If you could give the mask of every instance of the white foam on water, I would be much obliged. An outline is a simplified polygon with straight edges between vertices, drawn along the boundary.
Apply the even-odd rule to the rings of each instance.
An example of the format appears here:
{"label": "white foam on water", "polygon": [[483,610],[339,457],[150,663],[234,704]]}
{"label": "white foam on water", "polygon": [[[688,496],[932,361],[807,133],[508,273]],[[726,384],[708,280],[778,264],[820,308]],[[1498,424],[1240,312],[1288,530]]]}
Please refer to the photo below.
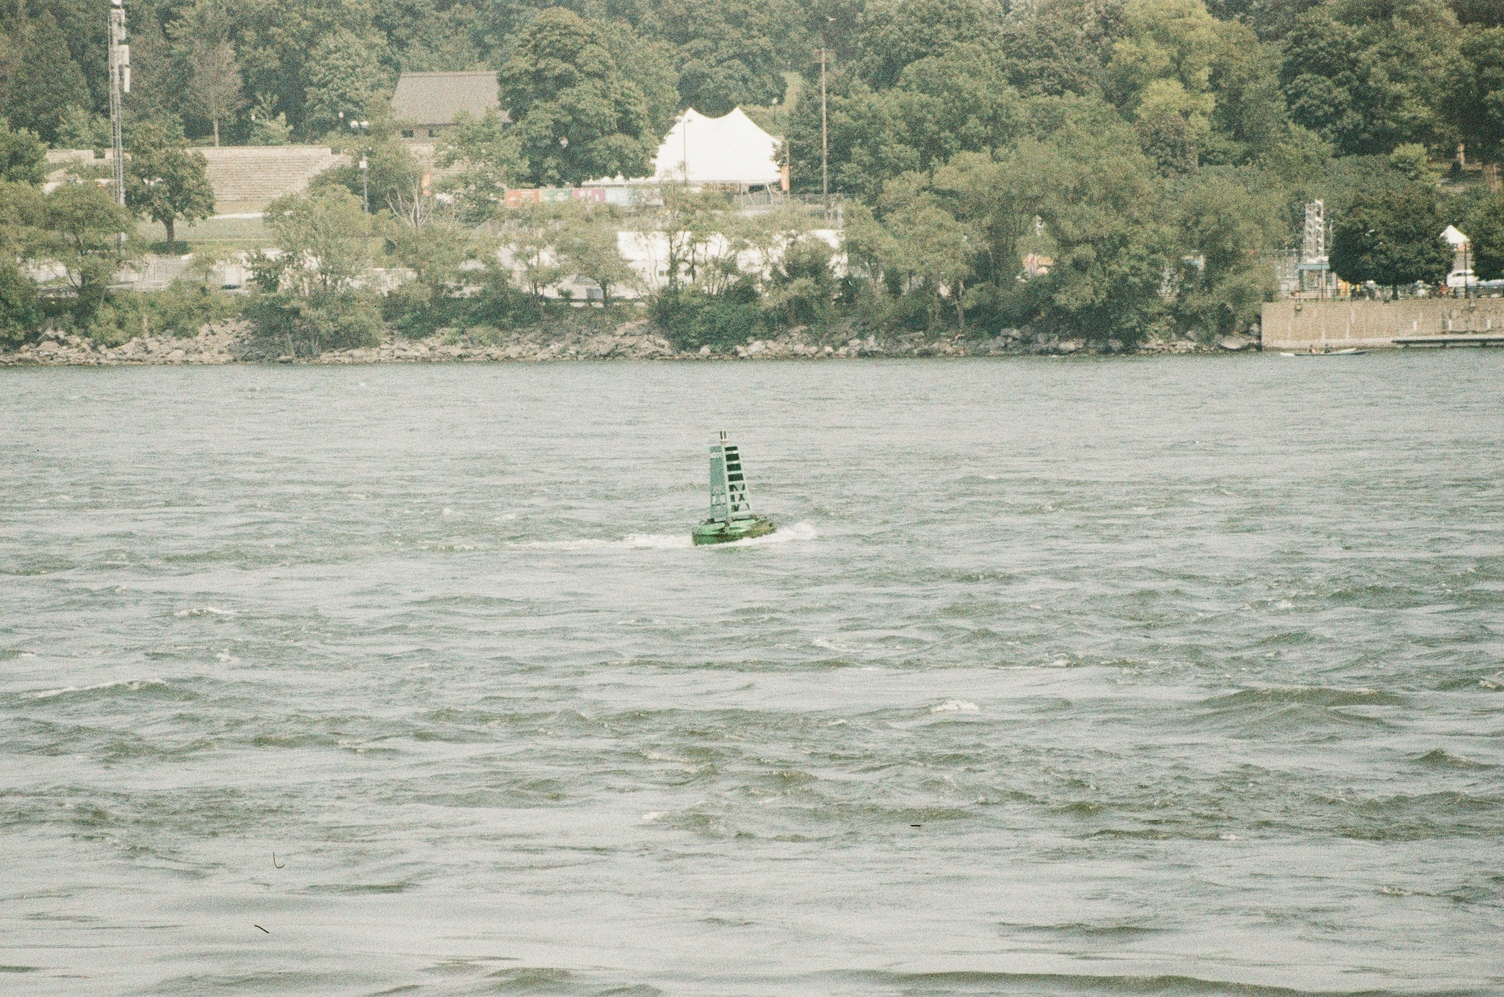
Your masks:
{"label": "white foam on water", "polygon": [[972,712],[980,712],[978,704],[962,700],[950,699],[932,707],[930,711],[932,714]]}
{"label": "white foam on water", "polygon": [[629,547],[651,549],[665,549],[686,548],[694,546],[689,533],[674,535],[638,534],[629,534],[622,543]]}
{"label": "white foam on water", "polygon": [[[694,546],[690,533],[686,531],[680,534],[630,534],[618,541],[595,539],[526,542],[507,545],[517,548],[570,551],[606,548],[651,549],[686,549]],[[717,548],[775,544],[814,538],[819,535],[812,523],[802,522],[769,535],[707,546]]]}
{"label": "white foam on water", "polygon": [[231,616],[235,615],[234,611],[221,609],[210,606],[204,607],[194,607],[177,611],[174,615],[177,617],[200,617],[209,615],[224,616]]}
{"label": "white foam on water", "polygon": [[802,521],[786,528],[781,528],[772,534],[714,545],[716,548],[771,545],[813,539],[818,536],[818,532],[813,524],[806,521]]}
{"label": "white foam on water", "polygon": [[573,551],[609,547],[608,541],[597,539],[580,539],[578,540],[544,541],[533,541],[510,544],[506,546],[523,549]]}
{"label": "white foam on water", "polygon": [[132,691],[137,691],[143,688],[153,686],[166,686],[167,682],[157,679],[133,679],[122,680],[83,686],[72,686],[42,691],[34,694],[32,698],[37,699],[47,699],[72,693],[96,691],[120,687],[125,687]]}

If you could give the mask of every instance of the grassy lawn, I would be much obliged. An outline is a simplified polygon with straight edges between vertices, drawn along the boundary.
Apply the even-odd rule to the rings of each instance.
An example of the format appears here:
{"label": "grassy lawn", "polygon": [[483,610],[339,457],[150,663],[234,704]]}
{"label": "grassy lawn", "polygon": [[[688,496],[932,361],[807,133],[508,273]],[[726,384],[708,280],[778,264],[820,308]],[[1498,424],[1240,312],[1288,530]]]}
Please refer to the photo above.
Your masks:
{"label": "grassy lawn", "polygon": [[[232,250],[250,250],[270,244],[270,236],[261,218],[212,218],[201,222],[190,224],[178,223],[175,234],[178,243],[187,243],[190,249],[217,253]],[[154,222],[141,222],[137,228],[139,238],[154,245],[165,241],[165,229],[161,224]]]}

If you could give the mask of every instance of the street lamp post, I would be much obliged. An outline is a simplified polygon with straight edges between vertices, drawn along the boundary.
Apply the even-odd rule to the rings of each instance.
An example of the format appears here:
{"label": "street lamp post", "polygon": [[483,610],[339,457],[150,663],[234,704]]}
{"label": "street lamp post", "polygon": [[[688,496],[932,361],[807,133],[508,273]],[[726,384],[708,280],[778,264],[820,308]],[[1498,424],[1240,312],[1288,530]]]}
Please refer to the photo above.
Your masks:
{"label": "street lamp post", "polygon": [[[358,166],[362,180],[363,194],[363,209],[365,214],[369,215],[368,151],[363,149]],[[368,133],[369,121],[352,119],[348,122],[351,130],[358,133]],[[343,112],[340,113],[343,118]]]}

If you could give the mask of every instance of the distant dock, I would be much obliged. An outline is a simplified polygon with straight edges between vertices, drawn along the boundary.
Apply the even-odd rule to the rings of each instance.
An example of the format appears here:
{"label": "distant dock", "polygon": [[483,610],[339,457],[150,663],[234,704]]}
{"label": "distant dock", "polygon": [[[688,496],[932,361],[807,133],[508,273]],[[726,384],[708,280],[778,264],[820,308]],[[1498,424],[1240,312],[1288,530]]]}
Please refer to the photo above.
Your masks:
{"label": "distant dock", "polygon": [[1414,347],[1431,348],[1455,346],[1504,346],[1504,331],[1493,333],[1478,333],[1444,334],[1396,337],[1392,343],[1397,347]]}

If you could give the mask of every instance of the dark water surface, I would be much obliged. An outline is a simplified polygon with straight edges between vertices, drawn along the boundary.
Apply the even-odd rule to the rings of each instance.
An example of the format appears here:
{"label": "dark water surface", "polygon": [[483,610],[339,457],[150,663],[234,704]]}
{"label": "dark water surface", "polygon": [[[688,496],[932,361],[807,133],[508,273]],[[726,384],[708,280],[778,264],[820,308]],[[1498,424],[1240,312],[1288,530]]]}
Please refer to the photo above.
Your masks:
{"label": "dark water surface", "polygon": [[[5,370],[0,389],[0,992],[32,994],[1260,994],[1266,989],[1497,994],[1504,988],[1504,352],[1307,357],[724,364],[598,364]],[[742,443],[755,505],[783,524],[778,535],[743,547],[691,549],[686,534],[705,506],[706,444],[720,426]]]}

